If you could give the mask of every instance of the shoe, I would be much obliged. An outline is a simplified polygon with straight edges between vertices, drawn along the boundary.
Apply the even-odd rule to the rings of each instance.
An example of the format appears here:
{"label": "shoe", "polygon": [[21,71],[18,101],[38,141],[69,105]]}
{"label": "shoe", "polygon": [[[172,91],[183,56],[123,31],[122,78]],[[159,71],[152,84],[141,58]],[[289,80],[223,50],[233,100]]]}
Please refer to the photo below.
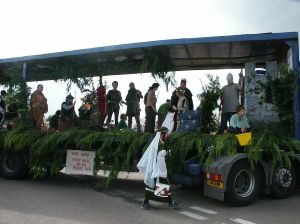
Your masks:
{"label": "shoe", "polygon": [[140,207],[145,210],[149,210],[150,208],[150,204],[148,203],[142,203],[144,204]]}
{"label": "shoe", "polygon": [[173,202],[169,204],[169,209],[175,209],[177,207],[177,203],[175,201],[171,201]]}

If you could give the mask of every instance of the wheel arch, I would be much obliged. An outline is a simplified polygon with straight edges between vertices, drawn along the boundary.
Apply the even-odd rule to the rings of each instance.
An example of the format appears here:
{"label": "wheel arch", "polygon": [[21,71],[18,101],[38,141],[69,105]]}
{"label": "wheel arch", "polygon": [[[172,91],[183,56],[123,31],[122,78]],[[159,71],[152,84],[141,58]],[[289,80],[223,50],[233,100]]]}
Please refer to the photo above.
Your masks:
{"label": "wheel arch", "polygon": [[[228,177],[233,166],[240,162],[244,161],[249,163],[248,156],[246,153],[239,153],[232,156],[224,156],[220,157],[207,167],[205,167],[204,171],[210,173],[221,174],[223,177],[224,188],[222,189],[218,189],[214,187],[207,185],[207,183],[204,184],[204,193],[205,195],[218,200],[224,201],[225,197],[224,198],[227,189],[227,185]],[[263,178],[267,176],[267,172],[266,165],[263,161],[258,161],[258,166],[260,170],[263,170],[263,176],[260,178],[263,180],[265,179],[266,181],[263,186],[267,185],[267,178]],[[262,190],[261,188],[260,191]]]}
{"label": "wheel arch", "polygon": [[[222,174],[224,178],[224,185],[225,187],[227,183],[227,178],[232,168],[238,163],[244,161],[250,163],[248,159],[248,157],[246,153],[240,153],[229,157],[228,156],[224,157],[221,157],[207,168],[206,172],[210,172],[215,173]],[[266,177],[268,176],[267,171],[267,164],[263,161],[259,160],[257,163],[257,167],[260,171],[264,171],[263,172],[259,172],[260,175],[262,180],[266,180],[265,183],[263,184],[268,185],[269,181],[268,182]],[[226,191],[226,186],[225,188]]]}
{"label": "wheel arch", "polygon": [[[26,177],[28,173],[28,167],[29,161],[27,151],[23,150],[15,151],[11,150],[7,150],[1,149],[0,152],[0,172],[2,175],[3,176],[8,179],[18,179]],[[9,156],[10,157],[12,155],[18,155],[19,158],[21,158],[21,162],[19,163],[19,167],[12,171],[7,171],[4,164],[6,164],[6,162],[3,162],[8,158],[5,156]]]}

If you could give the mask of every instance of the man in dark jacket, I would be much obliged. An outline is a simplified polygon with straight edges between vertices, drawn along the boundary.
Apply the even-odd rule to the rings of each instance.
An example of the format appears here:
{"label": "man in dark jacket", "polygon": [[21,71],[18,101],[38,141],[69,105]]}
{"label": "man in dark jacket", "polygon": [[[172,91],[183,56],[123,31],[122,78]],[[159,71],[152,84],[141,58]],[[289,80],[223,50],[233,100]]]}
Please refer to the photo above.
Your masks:
{"label": "man in dark jacket", "polygon": [[193,110],[193,103],[192,96],[193,96],[191,92],[186,86],[186,79],[182,79],[180,83],[180,85],[177,89],[173,91],[171,99],[171,107],[176,107],[177,109],[178,103],[178,96],[176,95],[176,91],[179,87],[179,89],[183,90],[184,94],[185,97],[187,98],[189,106],[189,110]]}
{"label": "man in dark jacket", "polygon": [[140,121],[140,107],[139,103],[141,98],[143,98],[141,91],[137,90],[133,82],[132,82],[129,84],[129,88],[128,93],[126,97],[127,110],[126,114],[128,117],[128,126],[131,130],[132,126],[132,119],[134,116],[136,121],[137,127],[137,132],[141,132]]}
{"label": "man in dark jacket", "polygon": [[49,122],[50,128],[52,128],[56,130],[58,130],[58,127],[59,119],[61,112],[60,110],[57,110],[55,114],[50,117]]}
{"label": "man in dark jacket", "polygon": [[113,112],[115,116],[115,125],[117,128],[120,107],[123,103],[121,93],[118,89],[117,91],[118,86],[118,82],[116,81],[115,81],[112,83],[113,89],[108,91],[107,95],[108,111],[108,117],[106,123],[109,124],[110,124],[112,116]]}
{"label": "man in dark jacket", "polygon": [[70,94],[66,97],[66,100],[62,103],[61,108],[61,116],[59,120],[59,123],[58,127],[59,131],[66,131],[70,129],[71,123],[76,123],[77,121],[77,117],[74,109],[76,101],[73,102],[74,97]]}

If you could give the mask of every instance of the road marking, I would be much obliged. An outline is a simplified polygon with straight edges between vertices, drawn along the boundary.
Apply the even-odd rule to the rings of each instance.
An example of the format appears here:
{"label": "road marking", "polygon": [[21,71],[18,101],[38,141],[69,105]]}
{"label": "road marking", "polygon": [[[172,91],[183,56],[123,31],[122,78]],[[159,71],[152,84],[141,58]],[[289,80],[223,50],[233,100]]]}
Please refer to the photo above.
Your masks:
{"label": "road marking", "polygon": [[249,221],[238,218],[236,218],[232,219],[234,218],[230,219],[231,221],[242,224],[256,224],[256,223]]}
{"label": "road marking", "polygon": [[186,211],[181,211],[183,212],[178,212],[181,214],[189,217],[192,218],[202,221],[207,220],[208,218],[194,213]]}
{"label": "road marking", "polygon": [[196,206],[193,206],[189,208],[202,212],[207,214],[214,215],[218,214],[218,212],[210,210],[200,207]]}

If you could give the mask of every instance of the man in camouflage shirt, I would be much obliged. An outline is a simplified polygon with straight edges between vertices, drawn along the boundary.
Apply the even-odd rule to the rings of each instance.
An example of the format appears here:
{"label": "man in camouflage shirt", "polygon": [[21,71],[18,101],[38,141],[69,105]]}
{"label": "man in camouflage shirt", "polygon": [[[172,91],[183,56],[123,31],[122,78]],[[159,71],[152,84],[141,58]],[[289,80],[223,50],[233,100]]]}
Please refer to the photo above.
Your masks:
{"label": "man in camouflage shirt", "polygon": [[114,113],[115,119],[115,125],[117,128],[118,123],[118,119],[119,115],[120,105],[123,103],[121,93],[118,89],[117,91],[118,83],[119,82],[115,81],[112,83],[113,89],[108,91],[107,95],[108,113],[107,123],[108,125],[111,121],[112,114]]}

